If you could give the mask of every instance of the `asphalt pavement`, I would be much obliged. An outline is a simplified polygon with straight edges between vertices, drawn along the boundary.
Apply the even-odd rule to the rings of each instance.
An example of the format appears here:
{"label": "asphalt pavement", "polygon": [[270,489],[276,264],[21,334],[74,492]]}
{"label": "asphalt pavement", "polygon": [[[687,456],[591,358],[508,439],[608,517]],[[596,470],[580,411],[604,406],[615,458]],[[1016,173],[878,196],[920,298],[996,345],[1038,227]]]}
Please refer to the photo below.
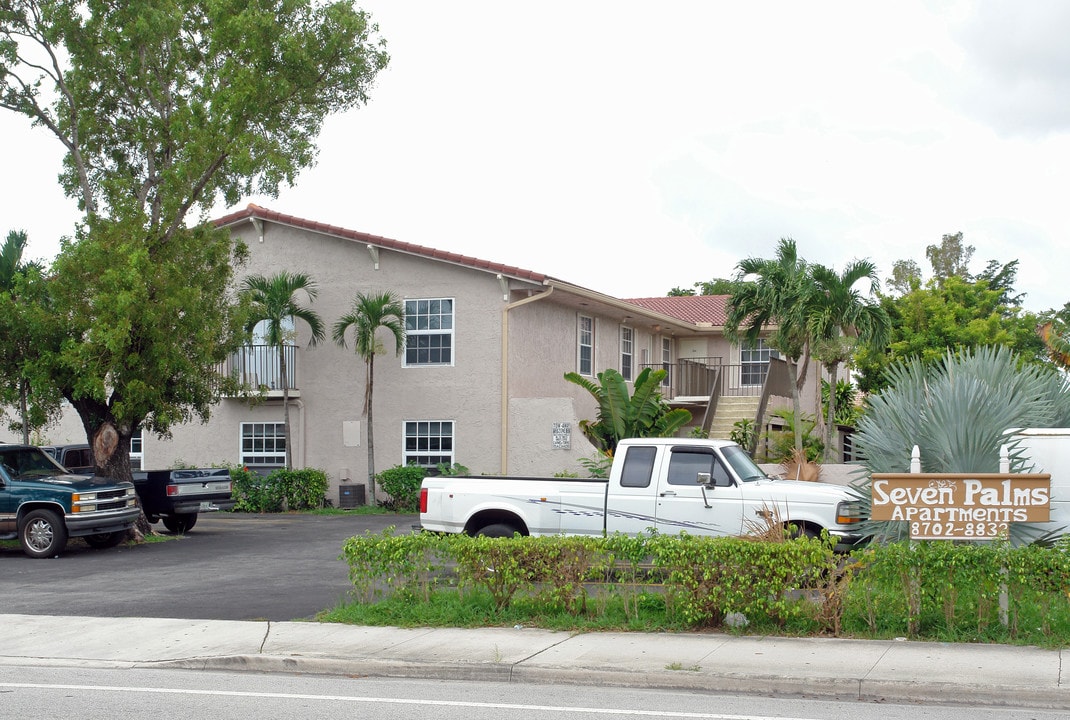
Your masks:
{"label": "asphalt pavement", "polygon": [[370,627],[308,622],[189,620],[169,618],[111,618],[0,614],[0,664],[19,667],[49,665],[274,672],[592,685],[787,696],[807,696],[874,702],[919,702],[1070,710],[1069,670],[1063,671],[1064,651],[1026,647],[912,642],[739,636],[708,633],[572,633],[526,628],[465,629]]}

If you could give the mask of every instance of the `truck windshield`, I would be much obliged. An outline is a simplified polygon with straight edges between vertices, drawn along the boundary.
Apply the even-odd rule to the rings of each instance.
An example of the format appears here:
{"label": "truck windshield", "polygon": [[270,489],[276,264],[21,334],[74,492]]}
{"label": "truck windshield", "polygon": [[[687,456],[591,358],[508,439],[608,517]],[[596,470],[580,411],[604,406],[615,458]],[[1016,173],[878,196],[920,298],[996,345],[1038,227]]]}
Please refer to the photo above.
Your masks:
{"label": "truck windshield", "polygon": [[750,482],[762,479],[768,479],[766,473],[759,468],[752,460],[745,450],[738,446],[728,446],[721,449],[726,460],[741,481],[746,482]]}
{"label": "truck windshield", "polygon": [[15,448],[0,450],[0,461],[3,465],[3,468],[12,479],[41,477],[66,474],[66,470],[45,453],[37,448]]}

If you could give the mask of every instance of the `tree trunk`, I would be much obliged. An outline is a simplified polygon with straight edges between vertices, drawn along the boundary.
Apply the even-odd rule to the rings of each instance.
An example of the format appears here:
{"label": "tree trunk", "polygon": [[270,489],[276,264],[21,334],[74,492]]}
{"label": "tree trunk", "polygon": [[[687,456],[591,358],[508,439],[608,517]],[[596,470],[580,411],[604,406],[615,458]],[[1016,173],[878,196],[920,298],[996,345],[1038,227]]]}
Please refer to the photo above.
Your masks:
{"label": "tree trunk", "polygon": [[801,414],[801,404],[800,391],[798,383],[798,372],[796,364],[797,359],[792,359],[787,362],[787,366],[791,388],[794,418],[794,446],[797,451],[801,452],[803,448],[801,426],[802,421]]}
{"label": "tree trunk", "polygon": [[21,378],[19,382],[20,392],[20,408],[22,431],[22,442],[25,446],[30,444],[29,420],[28,413],[28,394],[27,381]]}
{"label": "tree trunk", "polygon": [[285,358],[285,347],[280,344],[279,349],[280,371],[280,381],[282,385],[283,395],[284,435],[285,449],[284,447],[285,467],[287,471],[292,470],[291,451],[291,435],[289,415],[289,391],[287,375],[287,370]]}
{"label": "tree trunk", "polygon": [[374,507],[376,503],[375,480],[373,427],[373,374],[374,354],[369,357],[367,369],[365,407],[367,419],[368,459],[368,486],[370,505]]}
{"label": "tree trunk", "polygon": [[[129,482],[133,481],[129,452],[132,429],[124,429],[108,417],[102,419],[101,415],[111,415],[106,409],[99,414],[85,410],[89,415],[82,414],[87,405],[75,406],[81,417],[93,455],[96,475],[106,477],[116,481]],[[145,514],[141,512],[137,522],[130,532],[131,539],[138,541],[153,533],[152,525],[148,521]]]}
{"label": "tree trunk", "polygon": [[836,410],[836,387],[838,372],[838,362],[834,362],[828,367],[829,375],[829,399],[827,415],[827,422],[825,434],[824,462],[830,462],[835,456],[835,449],[834,439],[837,437],[835,420]]}

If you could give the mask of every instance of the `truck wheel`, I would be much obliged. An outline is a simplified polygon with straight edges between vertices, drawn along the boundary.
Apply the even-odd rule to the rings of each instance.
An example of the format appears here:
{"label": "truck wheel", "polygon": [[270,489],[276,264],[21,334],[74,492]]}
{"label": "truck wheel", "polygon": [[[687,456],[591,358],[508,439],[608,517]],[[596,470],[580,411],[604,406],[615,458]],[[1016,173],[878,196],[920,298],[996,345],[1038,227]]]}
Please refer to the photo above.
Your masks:
{"label": "truck wheel", "polygon": [[90,547],[96,549],[106,549],[114,547],[122,542],[127,534],[127,531],[116,531],[116,532],[96,534],[83,537],[85,541]]}
{"label": "truck wheel", "polygon": [[505,523],[495,523],[482,528],[476,533],[476,537],[506,538],[512,538],[518,531],[510,525]]}
{"label": "truck wheel", "polygon": [[184,534],[194,527],[198,517],[198,513],[176,513],[176,514],[162,517],[162,521],[165,527],[171,532],[177,534]]}
{"label": "truck wheel", "polygon": [[38,509],[30,512],[25,516],[19,530],[19,539],[25,554],[33,558],[43,558],[58,555],[65,547],[67,540],[67,532],[61,517],[53,511],[44,509]]}

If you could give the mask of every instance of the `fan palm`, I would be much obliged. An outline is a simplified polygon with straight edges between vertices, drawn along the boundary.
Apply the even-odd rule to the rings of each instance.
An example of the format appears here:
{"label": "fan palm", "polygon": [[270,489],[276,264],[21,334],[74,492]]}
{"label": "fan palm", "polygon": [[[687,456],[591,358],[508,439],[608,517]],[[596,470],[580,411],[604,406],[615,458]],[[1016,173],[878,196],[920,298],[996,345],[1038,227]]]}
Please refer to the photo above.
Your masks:
{"label": "fan palm", "polygon": [[[836,388],[839,367],[852,358],[858,343],[882,345],[887,342],[891,325],[887,312],[878,304],[863,298],[855,287],[861,280],[868,280],[870,292],[875,295],[880,288],[875,264],[868,260],[857,260],[849,263],[841,274],[821,265],[812,265],[811,270],[815,292],[812,297],[808,319],[815,357],[819,359],[829,375],[829,387]],[[823,462],[828,462],[834,453],[835,423],[837,394],[832,392],[829,397],[825,430]]]}
{"label": "fan palm", "polygon": [[[796,418],[802,415],[799,393],[801,381],[805,376],[809,355],[809,334],[807,310],[814,292],[814,284],[805,261],[799,258],[795,241],[784,237],[778,244],[776,257],[772,259],[748,258],[738,263],[736,279],[740,284],[730,298],[725,327],[726,336],[735,343],[741,340],[754,344],[767,333],[766,342],[783,356],[787,363],[791,387],[793,408]],[[798,426],[795,431],[795,449],[802,450],[802,436]]]}
{"label": "fan palm", "polygon": [[368,485],[370,502],[375,505],[375,474],[373,420],[373,401],[374,357],[384,349],[376,336],[380,327],[388,330],[394,338],[396,354],[400,355],[405,343],[405,308],[401,301],[388,292],[369,295],[361,293],[356,294],[351,311],[335,322],[332,337],[341,346],[346,347],[346,333],[353,328],[355,352],[364,360],[366,367],[366,378],[363,411],[367,418],[368,466]]}
{"label": "fan palm", "polygon": [[[1008,444],[1012,472],[1026,469],[1028,460],[1007,431],[1016,427],[1064,427],[1070,420],[1070,396],[1064,376],[1051,367],[1024,363],[1014,352],[1003,346],[964,350],[956,354],[949,350],[941,362],[928,364],[917,358],[894,365],[887,370],[888,388],[869,399],[869,407],[860,420],[854,439],[867,473],[906,472],[909,468],[911,451],[915,444],[919,448],[923,473],[998,472],[1000,447]],[[902,523],[871,522],[868,530],[880,538],[901,538],[906,532]],[[870,500],[868,476],[856,484],[864,501]],[[1012,536],[1020,539],[1029,533],[1012,525]]]}
{"label": "fan palm", "polygon": [[242,291],[250,301],[250,314],[246,323],[246,332],[251,333],[260,322],[267,324],[264,336],[265,344],[277,350],[280,369],[280,380],[283,391],[283,405],[285,444],[285,463],[287,471],[292,468],[291,449],[291,435],[289,415],[289,382],[285,351],[291,331],[290,324],[297,319],[304,321],[310,330],[309,348],[324,339],[325,333],[322,321],[316,313],[299,302],[298,295],[304,293],[311,303],[318,294],[315,283],[308,274],[281,272],[269,277],[256,275],[246,278],[243,284]]}

